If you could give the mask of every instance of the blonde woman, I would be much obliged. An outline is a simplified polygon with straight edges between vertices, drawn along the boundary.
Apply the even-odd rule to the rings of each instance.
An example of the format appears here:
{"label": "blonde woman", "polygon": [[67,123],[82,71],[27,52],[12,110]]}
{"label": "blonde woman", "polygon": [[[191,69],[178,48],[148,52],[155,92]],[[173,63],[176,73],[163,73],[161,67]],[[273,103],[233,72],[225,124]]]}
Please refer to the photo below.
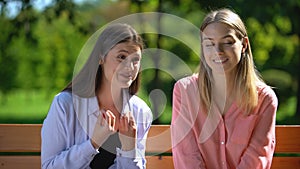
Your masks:
{"label": "blonde woman", "polygon": [[275,119],[278,102],[277,98],[273,90],[263,82],[255,68],[249,40],[245,26],[240,17],[235,13],[228,9],[220,9],[209,13],[205,18],[200,28],[201,50],[201,56],[199,73],[182,79],[175,84],[173,93],[172,132],[173,155],[174,165],[176,169],[196,169],[200,168],[215,169],[228,168],[243,169],[247,168],[256,169],[266,169],[271,167],[272,159],[275,146]]}

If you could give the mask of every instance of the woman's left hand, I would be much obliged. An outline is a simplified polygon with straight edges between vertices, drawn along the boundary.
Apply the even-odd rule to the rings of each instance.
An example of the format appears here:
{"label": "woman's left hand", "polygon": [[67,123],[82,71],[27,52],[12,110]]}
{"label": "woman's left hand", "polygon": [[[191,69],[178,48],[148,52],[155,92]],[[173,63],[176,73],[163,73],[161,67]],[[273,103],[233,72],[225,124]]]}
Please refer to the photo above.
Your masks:
{"label": "woman's left hand", "polygon": [[122,116],[121,116],[119,124],[119,136],[121,143],[123,152],[124,151],[129,151],[135,148],[136,140],[136,126],[135,121],[133,117],[131,112],[130,112],[126,114]]}

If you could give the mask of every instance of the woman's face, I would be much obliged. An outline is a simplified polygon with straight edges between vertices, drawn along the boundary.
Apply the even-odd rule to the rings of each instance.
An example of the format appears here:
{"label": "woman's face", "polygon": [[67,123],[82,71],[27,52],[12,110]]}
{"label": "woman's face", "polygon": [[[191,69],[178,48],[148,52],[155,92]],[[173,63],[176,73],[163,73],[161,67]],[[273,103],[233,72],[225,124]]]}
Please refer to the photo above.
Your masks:
{"label": "woman's face", "polygon": [[202,46],[204,58],[208,65],[212,70],[213,74],[218,73],[226,74],[235,72],[235,69],[241,58],[241,54],[245,51],[246,47],[246,43],[247,39],[243,38],[244,42],[244,46],[242,41],[236,35],[236,31],[228,25],[223,23],[219,23],[215,22],[217,23],[212,23],[206,26],[202,33]]}
{"label": "woman's face", "polygon": [[132,83],[136,78],[139,71],[141,58],[141,50],[139,46],[138,46],[132,42],[123,42],[125,43],[120,43],[115,46],[110,50],[105,58],[104,62],[102,65],[104,74],[102,82],[107,82],[115,88],[115,87],[122,88],[129,88]]}

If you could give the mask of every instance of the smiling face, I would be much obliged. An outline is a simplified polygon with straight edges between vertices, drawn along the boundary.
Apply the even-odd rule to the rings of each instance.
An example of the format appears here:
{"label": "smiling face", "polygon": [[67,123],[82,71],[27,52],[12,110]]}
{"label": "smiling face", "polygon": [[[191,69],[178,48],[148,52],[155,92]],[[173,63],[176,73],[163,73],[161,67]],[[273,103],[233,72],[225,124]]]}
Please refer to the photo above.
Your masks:
{"label": "smiling face", "polygon": [[[241,58],[241,56],[244,51],[246,47],[246,43],[247,39],[246,38],[240,39],[237,37],[236,32],[233,28],[226,24],[222,23],[214,22],[206,26],[202,33],[202,45],[203,53],[205,60],[207,64],[212,70],[212,74],[219,73],[217,74],[224,73],[226,74],[231,73],[235,73],[235,70]],[[244,40],[244,45],[242,44]]]}
{"label": "smiling face", "polygon": [[109,83],[112,87],[123,88],[129,88],[132,83],[136,78],[138,74],[140,66],[141,56],[141,50],[139,46],[132,42],[124,42],[116,45],[109,51],[102,64],[104,74],[103,78],[103,82],[105,83]]}

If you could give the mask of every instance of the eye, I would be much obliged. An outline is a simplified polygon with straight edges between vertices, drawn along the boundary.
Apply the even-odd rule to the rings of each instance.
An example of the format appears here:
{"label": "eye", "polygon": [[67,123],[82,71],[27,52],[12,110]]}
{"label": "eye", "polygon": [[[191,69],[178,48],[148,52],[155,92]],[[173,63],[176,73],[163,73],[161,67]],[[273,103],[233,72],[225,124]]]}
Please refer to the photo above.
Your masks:
{"label": "eye", "polygon": [[235,43],[235,40],[233,38],[229,37],[226,38],[221,42],[225,45],[231,45]]}
{"label": "eye", "polygon": [[226,44],[230,45],[234,43],[235,42],[229,41],[225,41],[224,44]]}
{"label": "eye", "polygon": [[136,57],[132,59],[132,61],[134,64],[138,64],[140,62],[140,58],[138,57]]}
{"label": "eye", "polygon": [[120,55],[118,55],[117,58],[122,61],[126,59],[126,56],[122,54]]}
{"label": "eye", "polygon": [[214,43],[210,41],[206,41],[208,42],[204,42],[203,45],[206,47],[210,47],[214,46]]}

